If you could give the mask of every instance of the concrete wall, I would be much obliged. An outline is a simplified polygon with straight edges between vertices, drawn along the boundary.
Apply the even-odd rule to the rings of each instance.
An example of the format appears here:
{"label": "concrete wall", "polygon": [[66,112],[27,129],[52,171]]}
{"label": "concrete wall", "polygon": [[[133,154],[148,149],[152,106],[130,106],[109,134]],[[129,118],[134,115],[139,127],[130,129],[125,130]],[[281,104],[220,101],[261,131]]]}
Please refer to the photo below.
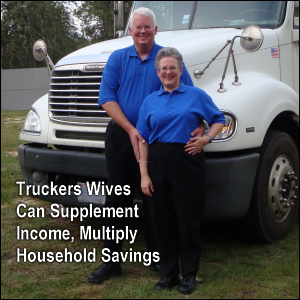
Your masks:
{"label": "concrete wall", "polygon": [[1,70],[1,110],[30,110],[31,106],[34,102],[45,94],[49,92],[49,84],[50,78],[49,73],[47,68],[29,68],[25,69],[17,69]]}

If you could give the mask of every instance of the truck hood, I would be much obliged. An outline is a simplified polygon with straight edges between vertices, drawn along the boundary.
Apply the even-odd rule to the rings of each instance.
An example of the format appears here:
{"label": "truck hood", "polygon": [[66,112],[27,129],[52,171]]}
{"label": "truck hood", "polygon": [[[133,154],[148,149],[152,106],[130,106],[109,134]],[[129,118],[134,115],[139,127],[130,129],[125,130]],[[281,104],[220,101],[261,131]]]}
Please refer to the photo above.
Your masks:
{"label": "truck hood", "polygon": [[[200,29],[162,32],[158,32],[155,38],[156,43],[163,46],[171,46],[177,48],[182,53],[184,61],[187,67],[210,61],[221,49],[225,45],[226,41],[231,39],[235,36],[241,34],[243,30],[228,28],[218,28],[216,29]],[[131,36],[127,36],[122,38],[101,42],[88,46],[76,51],[61,59],[56,65],[56,68],[58,66],[74,64],[107,62],[109,55],[115,50],[127,47],[132,45],[133,41]],[[239,39],[235,39],[234,50],[234,54],[240,54],[245,52],[240,46]],[[272,30],[263,30],[265,38],[261,49],[271,46],[266,43],[266,32],[272,32]],[[227,56],[228,51],[224,50],[218,58],[223,58]],[[195,61],[195,52],[197,52],[198,61]]]}

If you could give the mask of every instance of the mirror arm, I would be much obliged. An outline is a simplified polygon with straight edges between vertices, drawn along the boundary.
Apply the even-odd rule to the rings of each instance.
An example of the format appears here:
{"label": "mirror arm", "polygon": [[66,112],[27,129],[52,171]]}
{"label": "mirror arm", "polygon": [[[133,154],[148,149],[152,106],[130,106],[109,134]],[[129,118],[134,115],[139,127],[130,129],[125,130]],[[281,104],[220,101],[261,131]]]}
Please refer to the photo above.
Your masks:
{"label": "mirror arm", "polygon": [[228,91],[224,88],[223,80],[224,81],[226,74],[229,61],[231,55],[234,42],[234,41],[237,36],[236,36],[232,39],[231,43],[228,53],[226,62],[225,67],[223,73],[222,79],[220,84],[220,88],[217,91],[221,93]]}
{"label": "mirror arm", "polygon": [[237,74],[237,70],[234,56],[234,52],[232,49],[232,52],[231,52],[233,64],[235,76],[235,81],[231,84],[237,86],[241,85],[240,81],[239,83],[239,78]]}
{"label": "mirror arm", "polygon": [[202,71],[200,70],[196,70],[194,71],[194,75],[196,78],[200,78],[200,76],[204,74],[205,70],[208,69],[211,64],[219,55],[231,42],[231,40],[227,40],[226,44],[223,47],[211,60],[207,65]]}
{"label": "mirror arm", "polygon": [[117,5],[117,1],[114,1],[114,12],[113,10],[114,18],[114,33],[116,33],[116,29],[117,17],[118,12]]}
{"label": "mirror arm", "polygon": [[[241,46],[246,52],[253,52],[258,50],[261,46],[263,42],[263,34],[259,27],[254,25],[250,25],[243,30],[242,35],[237,35],[231,40],[227,40],[225,45],[217,54],[206,66],[202,71],[197,69],[193,71],[196,78],[200,78],[204,73],[205,71],[210,65],[226,47],[230,44],[230,46],[227,57],[223,74],[220,85],[220,88],[216,91],[223,93],[227,91],[224,87],[224,82],[229,62],[231,56],[232,58],[234,71],[235,75],[235,79],[232,84],[236,86],[242,85],[241,84],[237,73],[237,69],[234,55],[233,46],[234,42],[236,38],[240,38]],[[244,39],[245,40],[252,43],[243,43]]]}
{"label": "mirror arm", "polygon": [[[231,44],[228,53],[228,54],[224,70],[222,78],[220,85],[220,87],[217,91],[221,93],[223,93],[227,91],[228,90],[224,88],[224,84],[223,82],[225,78],[227,70],[230,57],[232,56],[233,60],[234,69],[235,75],[235,80],[233,84],[236,85],[240,85],[240,83],[238,81],[237,71],[234,57],[232,47],[233,49],[233,46],[234,42],[237,37],[241,37],[243,36],[236,36],[232,39]],[[244,38],[248,38],[250,37],[242,37]]]}
{"label": "mirror arm", "polygon": [[[54,68],[54,65],[48,54],[46,54],[45,59],[48,69],[50,77],[51,75],[51,73]],[[51,70],[50,68],[51,66]]]}

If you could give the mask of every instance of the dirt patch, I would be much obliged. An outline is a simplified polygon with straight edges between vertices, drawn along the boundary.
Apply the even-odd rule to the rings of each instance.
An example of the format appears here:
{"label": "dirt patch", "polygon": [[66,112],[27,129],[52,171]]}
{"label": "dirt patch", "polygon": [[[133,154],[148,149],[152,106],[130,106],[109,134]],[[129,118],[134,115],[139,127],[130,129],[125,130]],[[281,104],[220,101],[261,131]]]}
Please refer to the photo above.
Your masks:
{"label": "dirt patch", "polygon": [[17,157],[18,155],[18,151],[12,151],[10,152],[9,150],[7,153],[6,151],[6,156]]}
{"label": "dirt patch", "polygon": [[12,264],[12,263],[16,262],[16,259],[6,259],[8,260],[4,260],[4,263],[8,264]]}
{"label": "dirt patch", "polygon": [[24,118],[7,118],[3,121],[1,121],[1,123],[5,123],[9,124],[14,123],[18,123],[16,124],[22,123],[24,122]]}
{"label": "dirt patch", "polygon": [[236,298],[247,299],[254,299],[254,297],[255,291],[241,291],[237,293],[236,296],[237,297],[232,297],[232,299],[238,299]]}
{"label": "dirt patch", "polygon": [[41,204],[38,202],[40,201],[29,197],[26,198],[18,199],[14,202],[17,204],[21,203],[25,203],[27,205],[37,205]]}

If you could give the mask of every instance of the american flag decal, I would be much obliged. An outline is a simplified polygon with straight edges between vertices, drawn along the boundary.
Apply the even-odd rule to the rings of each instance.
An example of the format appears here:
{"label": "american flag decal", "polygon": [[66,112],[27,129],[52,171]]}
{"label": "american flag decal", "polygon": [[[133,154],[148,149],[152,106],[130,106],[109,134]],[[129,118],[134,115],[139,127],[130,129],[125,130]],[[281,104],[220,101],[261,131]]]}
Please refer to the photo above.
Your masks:
{"label": "american flag decal", "polygon": [[277,48],[271,48],[271,54],[272,58],[279,58],[279,49]]}

